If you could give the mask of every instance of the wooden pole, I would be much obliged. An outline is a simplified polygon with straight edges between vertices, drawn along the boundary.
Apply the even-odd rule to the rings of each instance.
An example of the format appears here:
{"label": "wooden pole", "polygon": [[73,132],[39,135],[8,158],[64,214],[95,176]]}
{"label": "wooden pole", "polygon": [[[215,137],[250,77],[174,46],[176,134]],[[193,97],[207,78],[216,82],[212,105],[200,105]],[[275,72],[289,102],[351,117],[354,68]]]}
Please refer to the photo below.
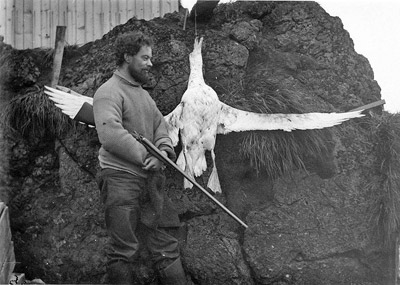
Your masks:
{"label": "wooden pole", "polygon": [[53,70],[52,74],[51,87],[55,87],[58,83],[61,69],[63,55],[65,42],[65,38],[66,26],[57,26],[56,30],[55,49],[53,59]]}
{"label": "wooden pole", "polygon": [[363,110],[365,110],[370,109],[375,107],[380,106],[386,103],[385,100],[378,100],[380,101],[376,101],[372,103],[366,104],[368,105],[363,105],[363,106],[353,109],[347,112],[349,112]]}

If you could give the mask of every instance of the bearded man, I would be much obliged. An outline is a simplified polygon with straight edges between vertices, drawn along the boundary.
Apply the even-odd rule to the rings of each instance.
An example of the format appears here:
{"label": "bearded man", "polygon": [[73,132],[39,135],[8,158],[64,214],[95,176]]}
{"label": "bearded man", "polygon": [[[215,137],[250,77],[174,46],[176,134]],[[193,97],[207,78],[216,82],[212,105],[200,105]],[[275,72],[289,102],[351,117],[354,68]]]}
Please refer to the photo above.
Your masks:
{"label": "bearded man", "polygon": [[115,48],[117,60],[117,69],[109,80],[99,87],[94,96],[93,106],[95,123],[101,145],[98,158],[101,170],[98,176],[98,183],[101,194],[101,199],[105,206],[105,221],[110,240],[107,252],[107,272],[110,284],[131,284],[135,281],[131,263],[137,259],[139,244],[137,234],[138,226],[146,232],[147,247],[156,267],[160,273],[162,284],[187,284],[181,262],[178,241],[164,229],[168,226],[179,226],[179,222],[172,225],[170,215],[165,223],[165,200],[160,189],[165,181],[162,162],[148,152],[145,147],[133,137],[132,133],[136,132],[142,135],[152,142],[157,148],[174,161],[176,157],[171,140],[168,135],[166,124],[163,116],[150,96],[142,87],[149,79],[149,71],[152,66],[152,54],[153,40],[139,31],[120,35],[115,43]]}

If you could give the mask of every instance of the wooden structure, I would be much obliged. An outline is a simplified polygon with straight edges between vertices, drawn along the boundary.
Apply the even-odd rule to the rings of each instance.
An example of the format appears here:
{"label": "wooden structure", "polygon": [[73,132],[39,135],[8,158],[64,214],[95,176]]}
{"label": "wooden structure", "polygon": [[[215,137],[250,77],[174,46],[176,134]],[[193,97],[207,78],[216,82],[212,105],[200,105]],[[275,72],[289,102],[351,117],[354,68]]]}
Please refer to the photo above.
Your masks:
{"label": "wooden structure", "polygon": [[0,0],[0,36],[4,36],[4,42],[12,46],[17,49],[40,48],[53,48],[55,40],[56,26],[66,26],[66,45],[81,45],[99,39],[116,26],[126,23],[132,17],[148,20],[165,15],[179,10],[179,0]]}
{"label": "wooden structure", "polygon": [[0,284],[8,284],[15,266],[15,259],[14,250],[11,232],[8,208],[3,202],[0,202]]}

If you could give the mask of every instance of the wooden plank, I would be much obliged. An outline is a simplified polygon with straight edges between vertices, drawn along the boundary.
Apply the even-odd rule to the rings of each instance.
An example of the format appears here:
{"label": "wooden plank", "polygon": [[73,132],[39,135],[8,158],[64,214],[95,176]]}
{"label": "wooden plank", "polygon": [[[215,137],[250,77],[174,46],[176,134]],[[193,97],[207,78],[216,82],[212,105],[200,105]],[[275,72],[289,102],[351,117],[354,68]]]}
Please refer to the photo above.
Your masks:
{"label": "wooden plank", "polygon": [[[11,246],[12,248],[13,242],[9,239],[7,240],[5,240],[1,241],[0,256],[0,267],[6,262],[9,257],[8,254],[10,250]],[[7,238],[6,236],[5,238]],[[0,284],[2,284],[1,282]]]}
{"label": "wooden plank", "polygon": [[41,16],[40,14],[41,20],[41,41],[42,47],[45,47],[50,48],[51,46],[51,39],[50,41],[51,35],[51,30],[50,25],[51,27],[50,19],[51,17],[50,4],[49,0],[41,0]]}
{"label": "wooden plank", "polygon": [[159,17],[159,0],[150,0],[144,2],[143,19],[148,20],[150,20],[156,17]]}
{"label": "wooden plank", "polygon": [[58,20],[57,25],[60,26],[67,26],[67,7],[68,1],[62,0],[64,1],[59,1],[58,6]]}
{"label": "wooden plank", "polygon": [[8,2],[4,1],[0,1],[0,35],[4,36],[5,38],[6,34],[6,3]]}
{"label": "wooden plank", "polygon": [[76,20],[75,8],[74,10],[75,5],[73,4],[75,4],[73,0],[67,0],[66,19],[65,27],[66,26],[67,26],[66,37],[66,43],[72,45],[75,43],[76,29],[76,23],[75,18]]}
{"label": "wooden plank", "polygon": [[10,279],[8,284],[27,284],[26,278],[24,273],[12,273],[12,275]]}
{"label": "wooden plank", "polygon": [[126,23],[128,19],[127,14],[128,5],[127,4],[127,0],[120,0],[119,3],[119,20],[120,24],[124,24]]}
{"label": "wooden plank", "polygon": [[160,1],[158,0],[151,0],[151,18],[148,20],[158,17],[162,16],[160,14]]}
{"label": "wooden plank", "polygon": [[14,28],[14,18],[13,13],[14,9],[13,8],[14,4],[14,0],[5,0],[6,14],[5,30],[6,30],[4,37],[5,36],[4,42],[13,46],[14,46],[14,35],[15,37]]}
{"label": "wooden plank", "polygon": [[110,15],[110,1],[108,0],[102,0],[102,12],[101,25],[103,28],[102,36],[107,33],[111,30],[110,24],[111,20]]}
{"label": "wooden plank", "polygon": [[33,39],[32,39],[34,48],[43,46],[42,45],[42,40],[41,42],[42,37],[41,26],[41,1],[39,0],[33,0],[33,5],[32,9],[33,17]]}
{"label": "wooden plank", "polygon": [[53,60],[53,68],[51,86],[54,87],[58,84],[59,79],[59,75],[61,70],[62,61],[65,43],[65,40],[66,26],[57,26],[56,31],[55,50]]}
{"label": "wooden plank", "polygon": [[126,4],[127,5],[126,12],[126,19],[124,23],[126,22],[135,15],[135,5],[137,1],[138,0],[134,1],[130,1],[128,0]]}
{"label": "wooden plank", "polygon": [[176,11],[179,11],[179,1],[175,0],[169,0],[170,3],[171,1],[171,7],[169,12],[172,13]]}
{"label": "wooden plank", "polygon": [[148,1],[145,1],[144,3],[143,12],[143,16],[142,18],[146,20],[147,20],[151,19],[151,15],[152,7],[151,9],[152,2],[151,4],[152,0]]}
{"label": "wooden plank", "polygon": [[86,43],[86,39],[85,26],[86,25],[85,18],[85,2],[83,1],[77,1],[75,2],[76,16],[76,21],[77,31],[75,44],[84,44]]}
{"label": "wooden plank", "polygon": [[5,262],[1,265],[0,274],[0,284],[9,284],[9,281],[12,275],[12,273],[15,267],[16,262],[15,257],[13,243],[12,243],[7,253],[7,258]]}
{"label": "wooden plank", "polygon": [[23,273],[12,273],[12,275],[10,279],[8,284],[27,284],[25,274]]}
{"label": "wooden plank", "polygon": [[162,16],[173,11],[178,10],[178,0],[0,0],[0,19],[4,19],[0,25],[0,34],[4,35],[4,42],[10,44],[16,48],[32,48],[37,47],[52,48],[55,40],[56,26],[68,26],[66,38],[66,42],[70,44],[83,44],[101,37],[116,26],[125,23],[132,17],[149,20],[155,17]]}
{"label": "wooden plank", "polygon": [[55,42],[56,38],[56,29],[58,25],[59,13],[59,6],[58,4],[59,0],[50,0],[50,11],[49,9],[50,15],[50,34],[49,32],[50,38],[50,46],[48,47],[52,47],[51,45]]}
{"label": "wooden plank", "polygon": [[0,267],[3,262],[4,262],[6,258],[6,254],[9,250],[11,243],[12,236],[10,226],[9,214],[8,207],[4,207],[4,204],[3,207],[2,213],[0,217]]}
{"label": "wooden plank", "polygon": [[172,5],[171,0],[163,1],[160,0],[159,2],[160,8],[160,17],[162,17],[166,14],[171,13],[172,9]]}
{"label": "wooden plank", "polygon": [[102,2],[100,1],[94,1],[93,6],[93,40],[99,39],[102,37],[103,33],[103,25],[101,21],[102,15]]}
{"label": "wooden plank", "polygon": [[33,48],[33,2],[31,1],[24,1],[23,4],[23,48],[26,49],[30,48],[29,49]]}
{"label": "wooden plank", "polygon": [[0,245],[4,242],[8,240],[11,240],[11,233],[9,216],[9,212],[8,207],[4,207],[6,208],[3,208],[2,213],[0,217],[0,237],[1,237],[0,241]]}
{"label": "wooden plank", "polygon": [[144,19],[144,6],[145,8],[144,0],[138,0],[136,1],[136,5],[134,13],[133,17],[134,16],[138,19]]}
{"label": "wooden plank", "polygon": [[93,26],[93,18],[94,14],[93,7],[94,1],[92,0],[89,0],[85,1],[85,43],[92,41],[93,41],[94,37]]}
{"label": "wooden plank", "polygon": [[112,29],[120,24],[119,21],[119,13],[118,0],[110,0],[110,29]]}
{"label": "wooden plank", "polygon": [[0,201],[0,217],[2,213],[5,209],[6,207],[6,204],[5,203]]}
{"label": "wooden plank", "polygon": [[[11,242],[12,236],[8,216],[7,214],[6,217],[2,217],[0,223],[0,238],[1,236],[0,245],[0,250],[3,250],[2,252],[4,253],[3,247],[4,248],[7,245],[10,240]],[[8,214],[8,210],[4,211]]]}
{"label": "wooden plank", "polygon": [[14,7],[15,5],[14,12],[14,21],[15,25],[14,34],[14,41],[13,46],[17,49],[23,49],[23,0],[15,0]]}

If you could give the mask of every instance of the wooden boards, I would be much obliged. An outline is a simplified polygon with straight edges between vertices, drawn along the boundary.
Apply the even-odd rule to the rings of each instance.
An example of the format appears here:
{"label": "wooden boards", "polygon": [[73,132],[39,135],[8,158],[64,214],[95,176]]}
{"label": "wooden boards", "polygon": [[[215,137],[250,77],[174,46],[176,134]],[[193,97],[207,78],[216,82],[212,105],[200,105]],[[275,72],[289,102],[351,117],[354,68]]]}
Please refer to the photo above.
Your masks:
{"label": "wooden boards", "polygon": [[8,284],[15,266],[15,257],[10,226],[9,214],[8,207],[2,202],[0,202],[0,284]]}

